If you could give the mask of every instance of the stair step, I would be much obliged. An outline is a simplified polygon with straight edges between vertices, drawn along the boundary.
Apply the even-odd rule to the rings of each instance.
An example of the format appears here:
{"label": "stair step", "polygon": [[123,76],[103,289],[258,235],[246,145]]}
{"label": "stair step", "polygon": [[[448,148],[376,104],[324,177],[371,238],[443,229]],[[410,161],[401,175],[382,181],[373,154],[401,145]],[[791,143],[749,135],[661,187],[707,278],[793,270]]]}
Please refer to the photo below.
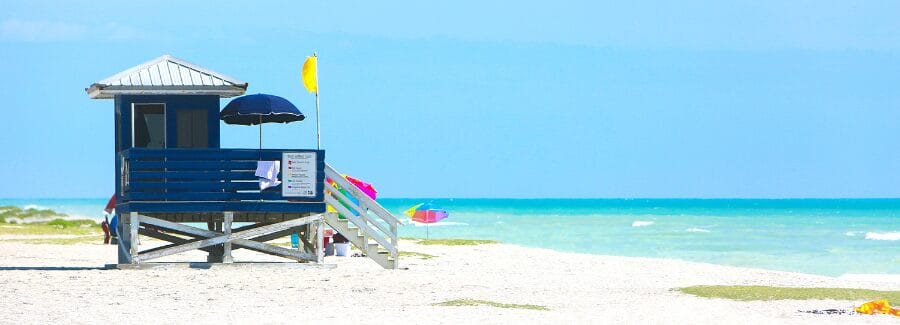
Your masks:
{"label": "stair step", "polygon": [[387,269],[396,269],[398,264],[398,259],[394,257],[371,237],[365,234],[363,229],[359,228],[348,219],[341,219],[335,214],[327,214],[325,218],[326,222],[339,233],[343,235],[358,249],[372,260],[381,266]]}

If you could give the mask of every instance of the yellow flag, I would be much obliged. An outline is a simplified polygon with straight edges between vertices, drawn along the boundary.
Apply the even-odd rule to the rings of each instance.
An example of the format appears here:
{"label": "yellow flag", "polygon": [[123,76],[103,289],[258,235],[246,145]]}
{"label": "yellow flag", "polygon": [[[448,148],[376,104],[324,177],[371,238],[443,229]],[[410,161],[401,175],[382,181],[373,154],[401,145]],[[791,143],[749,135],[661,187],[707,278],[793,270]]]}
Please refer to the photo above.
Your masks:
{"label": "yellow flag", "polygon": [[302,68],[301,74],[303,83],[307,90],[311,93],[317,93],[317,56],[308,56]]}

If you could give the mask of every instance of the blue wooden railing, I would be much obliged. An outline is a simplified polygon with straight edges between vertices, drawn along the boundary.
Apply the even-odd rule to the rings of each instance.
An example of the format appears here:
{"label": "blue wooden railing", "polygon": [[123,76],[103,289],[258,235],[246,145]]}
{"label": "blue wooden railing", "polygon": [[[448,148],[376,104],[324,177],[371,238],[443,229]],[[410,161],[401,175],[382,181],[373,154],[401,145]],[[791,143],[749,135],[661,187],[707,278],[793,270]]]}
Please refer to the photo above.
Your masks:
{"label": "blue wooden railing", "polygon": [[[205,212],[231,211],[254,212],[325,212],[324,193],[324,150],[290,149],[162,149],[132,148],[120,152],[117,210],[123,212]],[[316,196],[308,197],[283,197],[281,185],[260,191],[258,179],[255,174],[258,161],[281,161],[283,152],[316,152]],[[284,175],[278,175],[281,180]]]}

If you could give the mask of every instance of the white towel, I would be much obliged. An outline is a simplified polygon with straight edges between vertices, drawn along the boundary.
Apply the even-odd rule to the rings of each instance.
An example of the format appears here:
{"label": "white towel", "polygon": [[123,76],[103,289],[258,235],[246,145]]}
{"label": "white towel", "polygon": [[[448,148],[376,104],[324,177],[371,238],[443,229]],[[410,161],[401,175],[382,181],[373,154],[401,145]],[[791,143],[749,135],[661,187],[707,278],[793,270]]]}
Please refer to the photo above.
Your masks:
{"label": "white towel", "polygon": [[255,172],[255,176],[271,180],[276,180],[277,176],[280,171],[280,161],[258,161],[258,165]]}
{"label": "white towel", "polygon": [[281,182],[277,180],[271,180],[263,178],[259,178],[260,191],[261,190],[263,190],[267,188],[277,186],[281,184]]}
{"label": "white towel", "polygon": [[282,183],[276,178],[280,172],[280,161],[259,161],[257,168],[255,172],[255,176],[259,177],[260,190],[263,190],[267,188],[277,186]]}

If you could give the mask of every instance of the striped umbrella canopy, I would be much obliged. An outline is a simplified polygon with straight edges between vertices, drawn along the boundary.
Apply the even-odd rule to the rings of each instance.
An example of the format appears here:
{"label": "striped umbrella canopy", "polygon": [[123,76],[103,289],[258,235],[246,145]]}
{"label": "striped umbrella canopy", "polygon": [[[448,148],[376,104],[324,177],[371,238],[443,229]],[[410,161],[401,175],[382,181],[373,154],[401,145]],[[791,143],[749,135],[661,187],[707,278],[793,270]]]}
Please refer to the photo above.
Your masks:
{"label": "striped umbrella canopy", "polygon": [[429,203],[421,203],[406,210],[405,214],[411,218],[414,221],[427,224],[438,222],[448,217],[449,213],[445,210],[439,208]]}

